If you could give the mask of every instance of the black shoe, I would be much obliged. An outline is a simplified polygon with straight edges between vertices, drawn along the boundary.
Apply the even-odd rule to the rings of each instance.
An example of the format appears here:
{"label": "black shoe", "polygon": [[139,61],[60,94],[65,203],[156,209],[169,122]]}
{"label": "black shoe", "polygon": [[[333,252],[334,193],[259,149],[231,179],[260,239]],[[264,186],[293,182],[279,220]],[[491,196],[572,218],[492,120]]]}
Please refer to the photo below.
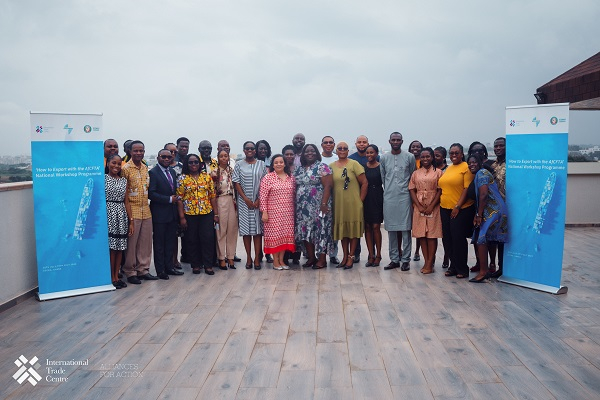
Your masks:
{"label": "black shoe", "polygon": [[131,283],[132,284],[140,284],[142,283],[140,279],[139,278],[135,276],[132,276],[127,278],[127,282]]}
{"label": "black shoe", "polygon": [[481,283],[487,281],[490,277],[491,274],[488,271],[488,273],[479,279],[476,279],[476,277],[469,280],[469,282],[477,283]]}
{"label": "black shoe", "polygon": [[500,277],[501,275],[502,277],[502,270],[497,270],[497,271],[491,274],[490,273],[490,278],[492,278],[496,279]]}
{"label": "black shoe", "polygon": [[167,280],[169,280],[169,275],[166,273],[164,272],[159,274],[156,276],[160,279]]}
{"label": "black shoe", "polygon": [[271,254],[267,254],[266,257],[267,264],[268,263],[273,263],[273,259]]}
{"label": "black shoe", "polygon": [[120,279],[123,278],[123,275],[120,271],[118,274],[118,278]]}
{"label": "black shoe", "polygon": [[174,269],[178,270],[182,270],[183,269],[181,265],[179,264],[177,265],[176,266],[175,264]]}
{"label": "black shoe", "polygon": [[236,262],[240,262],[241,260],[239,257],[235,256],[234,255],[233,261]]}
{"label": "black shoe", "polygon": [[214,272],[211,267],[210,271],[208,268],[205,268],[205,273],[208,275],[214,275]]}
{"label": "black shoe", "polygon": [[166,274],[171,275],[177,276],[184,275],[184,272],[173,269],[171,270],[165,270]]}
{"label": "black shoe", "polygon": [[137,277],[141,280],[158,280],[158,278],[157,277],[150,274],[151,273],[147,273],[144,275],[139,276]]}
{"label": "black shoe", "polygon": [[294,257],[292,260],[292,264],[297,265],[299,265],[300,260],[299,256],[298,258]]}
{"label": "black shoe", "polygon": [[119,284],[121,288],[123,288],[127,287],[127,284],[124,282],[120,280],[118,280],[117,282],[118,286]]}
{"label": "black shoe", "polygon": [[118,283],[121,281],[113,281],[112,283],[115,288],[117,289],[121,289],[123,287]]}
{"label": "black shoe", "polygon": [[330,257],[330,263],[335,264],[339,264],[340,262],[340,260],[336,257]]}
{"label": "black shoe", "polygon": [[356,254],[354,256],[353,262],[356,263],[360,261],[360,253]]}
{"label": "black shoe", "polygon": [[402,272],[403,271],[407,271],[410,270],[410,266],[409,262],[403,262],[400,268]]}
{"label": "black shoe", "polygon": [[397,262],[393,262],[393,261],[388,264],[388,265],[384,267],[384,270],[389,270],[393,269],[401,267],[399,266],[401,265]]}
{"label": "black shoe", "polygon": [[255,270],[259,270],[261,269],[261,265],[260,264],[256,265],[255,263],[254,268]]}

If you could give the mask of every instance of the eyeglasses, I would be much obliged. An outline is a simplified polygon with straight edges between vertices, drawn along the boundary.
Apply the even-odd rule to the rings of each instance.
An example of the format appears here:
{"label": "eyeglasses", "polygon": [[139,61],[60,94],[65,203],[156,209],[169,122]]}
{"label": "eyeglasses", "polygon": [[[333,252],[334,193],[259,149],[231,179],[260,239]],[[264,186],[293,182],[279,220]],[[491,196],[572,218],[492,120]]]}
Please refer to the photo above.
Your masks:
{"label": "eyeglasses", "polygon": [[176,150],[168,150],[170,153],[175,154],[176,152]]}
{"label": "eyeglasses", "polygon": [[190,160],[189,162],[188,160],[188,165],[198,165],[201,163],[197,160]]}
{"label": "eyeglasses", "polygon": [[174,157],[167,155],[161,155],[160,158],[164,160],[172,159]]}
{"label": "eyeglasses", "polygon": [[337,147],[337,150],[340,151],[348,151],[349,148],[347,147]]}
{"label": "eyeglasses", "polygon": [[334,141],[323,141],[322,144],[334,144]]}
{"label": "eyeglasses", "polygon": [[347,190],[350,180],[349,176],[348,178],[347,168],[345,167],[342,172],[341,178],[345,178],[344,183],[344,185],[343,190]]}
{"label": "eyeglasses", "polygon": [[255,147],[245,147],[244,150],[247,151],[254,151],[255,149]]}

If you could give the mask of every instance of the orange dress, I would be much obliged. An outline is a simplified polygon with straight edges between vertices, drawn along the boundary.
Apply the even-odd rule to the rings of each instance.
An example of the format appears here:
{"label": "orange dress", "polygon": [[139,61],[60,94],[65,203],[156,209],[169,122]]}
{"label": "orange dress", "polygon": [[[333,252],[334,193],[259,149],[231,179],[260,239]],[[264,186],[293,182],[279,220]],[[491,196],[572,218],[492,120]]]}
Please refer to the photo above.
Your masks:
{"label": "orange dress", "polygon": [[[421,203],[427,206],[434,200],[438,187],[438,179],[444,174],[442,170],[431,167],[430,169],[420,168],[414,171],[409,182],[409,190],[416,189],[416,197]],[[442,238],[442,228],[439,205],[435,207],[430,216],[422,216],[415,204],[413,207],[412,236],[416,238],[426,237],[429,238]]]}

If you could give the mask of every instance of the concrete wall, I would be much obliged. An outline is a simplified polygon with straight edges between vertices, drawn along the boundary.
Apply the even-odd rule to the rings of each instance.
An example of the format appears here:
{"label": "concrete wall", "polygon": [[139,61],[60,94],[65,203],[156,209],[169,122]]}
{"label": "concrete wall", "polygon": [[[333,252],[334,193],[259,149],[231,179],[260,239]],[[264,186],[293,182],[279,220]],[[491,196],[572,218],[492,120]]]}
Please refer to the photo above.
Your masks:
{"label": "concrete wall", "polygon": [[0,307],[13,304],[19,297],[38,287],[33,207],[33,200],[32,181],[27,183],[0,184],[0,221],[2,225],[0,232],[0,272],[2,276],[0,280]]}
{"label": "concrete wall", "polygon": [[596,162],[591,163],[568,163],[567,194],[566,224],[570,226],[577,225],[600,225],[600,163]]}

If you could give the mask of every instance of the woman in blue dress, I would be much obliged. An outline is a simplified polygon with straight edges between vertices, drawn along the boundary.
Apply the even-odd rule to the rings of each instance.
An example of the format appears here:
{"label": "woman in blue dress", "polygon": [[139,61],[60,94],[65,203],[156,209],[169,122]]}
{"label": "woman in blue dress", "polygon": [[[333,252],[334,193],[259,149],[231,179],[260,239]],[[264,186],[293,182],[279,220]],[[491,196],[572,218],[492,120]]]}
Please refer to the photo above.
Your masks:
{"label": "woman in blue dress", "polygon": [[473,224],[475,229],[473,234],[472,243],[477,245],[477,250],[479,254],[480,266],[479,274],[469,281],[478,283],[488,279],[490,275],[488,271],[488,243],[503,243],[507,241],[508,234],[507,213],[506,205],[495,181],[493,173],[484,166],[484,162],[481,156],[477,153],[473,153],[468,157],[467,162],[470,172],[475,175],[474,181],[476,196],[476,213]]}
{"label": "woman in blue dress", "polygon": [[332,211],[331,193],[333,182],[331,168],[322,162],[320,152],[314,144],[306,144],[301,153],[301,166],[294,169],[294,175],[296,182],[296,220],[295,231],[296,241],[303,242],[309,260],[302,266],[317,269],[326,267],[326,257],[332,244]]}

